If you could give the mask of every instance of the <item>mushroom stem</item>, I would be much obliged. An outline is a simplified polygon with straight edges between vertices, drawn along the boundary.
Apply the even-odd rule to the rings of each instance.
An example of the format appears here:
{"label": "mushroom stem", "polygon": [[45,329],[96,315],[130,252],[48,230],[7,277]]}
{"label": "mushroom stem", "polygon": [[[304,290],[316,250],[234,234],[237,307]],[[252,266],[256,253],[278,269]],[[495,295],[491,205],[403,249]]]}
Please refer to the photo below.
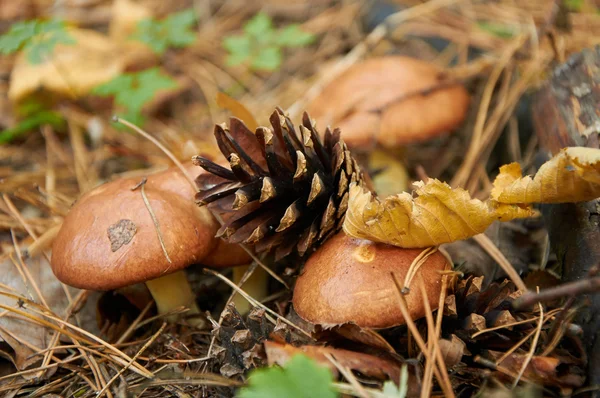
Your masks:
{"label": "mushroom stem", "polygon": [[[189,284],[184,269],[146,282],[146,284],[156,303],[158,314],[164,314],[181,307],[189,308],[188,314],[198,314],[199,310],[196,304],[194,295]],[[197,327],[202,321],[192,318],[189,323]],[[175,322],[177,319],[177,315],[171,315],[166,318],[168,322]]]}
{"label": "mushroom stem", "polygon": [[[259,301],[265,298],[267,290],[268,274],[262,267],[257,267],[245,283],[241,286],[242,290],[255,299]],[[249,302],[239,294],[234,295],[233,303],[240,314],[247,313],[251,307]],[[248,266],[238,266],[233,269],[233,282],[237,285],[242,279],[244,275],[249,268],[249,264]]]}

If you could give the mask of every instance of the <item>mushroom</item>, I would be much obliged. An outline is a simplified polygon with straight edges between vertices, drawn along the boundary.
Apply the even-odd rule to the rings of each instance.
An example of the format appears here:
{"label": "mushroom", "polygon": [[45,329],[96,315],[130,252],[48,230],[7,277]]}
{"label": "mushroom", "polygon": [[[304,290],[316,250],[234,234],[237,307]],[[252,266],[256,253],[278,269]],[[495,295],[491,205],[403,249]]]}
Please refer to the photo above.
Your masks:
{"label": "mushroom", "polygon": [[94,290],[109,290],[144,282],[155,300],[160,315],[181,306],[185,306],[196,313],[195,299],[183,269],[194,263],[223,267],[245,264],[250,260],[241,249],[221,242],[214,237],[219,225],[207,209],[198,207],[193,200],[195,191],[178,169],[173,168],[160,173],[148,176],[145,183],[141,184],[139,178],[120,179],[100,186],[82,196],[68,213],[53,243],[51,265],[55,274],[62,282],[75,287]]}
{"label": "mushroom", "polygon": [[308,111],[319,123],[339,127],[342,132],[342,137],[349,146],[356,148],[375,143],[388,148],[394,148],[404,144],[425,141],[454,129],[462,122],[466,115],[470,99],[466,90],[460,83],[447,79],[445,72],[436,66],[420,60],[402,56],[390,56],[370,59],[355,65],[328,84],[321,93],[309,106]]}
{"label": "mushroom", "polygon": [[[352,238],[340,232],[330,239],[307,260],[301,276],[297,279],[293,297],[293,306],[298,315],[310,323],[331,326],[352,322],[361,327],[384,328],[400,325],[405,323],[398,304],[397,289],[392,278],[391,273],[400,281],[404,280],[411,264],[423,250],[417,249],[404,249],[393,246]],[[411,283],[411,287],[416,286],[419,277],[423,280],[429,302],[432,309],[437,308],[442,285],[440,271],[445,270],[448,266],[446,257],[439,252],[435,252],[421,265]],[[405,297],[408,309],[412,319],[417,319],[425,315],[425,308],[419,289],[414,287]]]}

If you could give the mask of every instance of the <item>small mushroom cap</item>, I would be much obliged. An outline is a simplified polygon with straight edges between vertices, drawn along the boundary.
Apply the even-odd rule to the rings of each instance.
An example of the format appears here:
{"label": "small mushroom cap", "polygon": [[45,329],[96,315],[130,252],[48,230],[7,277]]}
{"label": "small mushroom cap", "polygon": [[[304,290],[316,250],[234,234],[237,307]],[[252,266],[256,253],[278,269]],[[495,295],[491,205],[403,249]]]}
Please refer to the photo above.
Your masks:
{"label": "small mushroom cap", "polygon": [[428,140],[457,127],[466,116],[470,99],[466,89],[459,83],[452,83],[445,80],[444,71],[436,66],[420,60],[401,56],[392,56],[370,59],[351,67],[325,87],[320,95],[308,107],[309,114],[322,126],[329,125],[341,128],[343,140],[352,148],[376,143],[389,147]]}
{"label": "small mushroom cap", "polygon": [[56,276],[65,283],[78,288],[98,290],[108,290],[146,281],[180,270],[193,263],[199,262],[216,247],[217,241],[213,238],[218,228],[218,224],[207,209],[198,207],[193,200],[194,190],[181,174],[171,171],[149,175],[143,191],[158,222],[166,252],[170,259],[169,263],[161,246],[156,227],[142,196],[141,187],[132,190],[141,180],[132,178],[117,180],[98,187],[82,196],[67,215],[53,245],[51,265]]}
{"label": "small mushroom cap", "polygon": [[[406,323],[399,308],[396,290],[391,273],[402,283],[412,262],[423,251],[419,249],[406,249],[352,238],[341,232],[330,239],[310,257],[306,263],[302,274],[297,280],[294,291],[293,302],[294,308],[300,317],[312,323],[327,326],[332,326],[352,322],[362,327],[377,328],[386,328]],[[419,277],[423,279],[431,309],[436,309],[441,291],[441,276],[439,272],[447,267],[446,258],[437,251],[420,267],[412,281],[410,293],[404,296],[412,319],[421,318],[426,313],[418,284]]]}

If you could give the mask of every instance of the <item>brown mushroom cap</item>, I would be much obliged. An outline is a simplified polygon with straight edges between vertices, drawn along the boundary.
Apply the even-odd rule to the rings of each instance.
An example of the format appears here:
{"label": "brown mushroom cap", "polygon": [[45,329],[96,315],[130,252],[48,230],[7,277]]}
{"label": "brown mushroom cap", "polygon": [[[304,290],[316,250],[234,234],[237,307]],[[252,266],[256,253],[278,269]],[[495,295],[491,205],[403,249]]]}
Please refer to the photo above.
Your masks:
{"label": "brown mushroom cap", "polygon": [[387,147],[395,147],[399,145],[427,140],[456,128],[465,118],[470,99],[466,89],[458,83],[452,84],[444,80],[444,71],[436,66],[420,60],[401,56],[392,56],[370,59],[351,67],[325,87],[320,95],[309,106],[308,111],[320,126],[330,125],[341,129],[343,139],[349,146],[357,147],[376,142]]}
{"label": "brown mushroom cap", "polygon": [[[311,323],[329,326],[352,322],[362,327],[379,328],[387,328],[405,323],[398,304],[396,288],[391,277],[392,272],[402,283],[412,262],[422,251],[421,249],[406,249],[352,238],[342,233],[338,234],[330,239],[310,257],[306,263],[302,274],[297,280],[294,291],[293,304],[298,315]],[[439,272],[447,267],[446,258],[437,251],[420,267],[412,281],[410,293],[405,296],[409,311],[413,319],[417,319],[425,315],[425,309],[417,283],[419,278],[423,278],[431,308],[437,308],[441,287],[441,276]]]}
{"label": "brown mushroom cap", "polygon": [[[148,176],[144,191],[151,208],[158,221],[165,248],[172,262],[168,262],[161,246],[155,225],[142,197],[141,188],[130,190],[141,181],[137,179],[121,179],[103,185],[82,196],[68,214],[54,242],[51,265],[56,276],[62,281],[74,287],[98,290],[112,289],[157,278],[179,270],[201,260],[213,250],[217,242],[214,238],[218,225],[207,209],[197,207],[193,200],[194,191],[181,174],[173,173],[159,174]],[[174,184],[173,179],[183,178],[185,184]],[[166,174],[169,180],[163,180]]]}

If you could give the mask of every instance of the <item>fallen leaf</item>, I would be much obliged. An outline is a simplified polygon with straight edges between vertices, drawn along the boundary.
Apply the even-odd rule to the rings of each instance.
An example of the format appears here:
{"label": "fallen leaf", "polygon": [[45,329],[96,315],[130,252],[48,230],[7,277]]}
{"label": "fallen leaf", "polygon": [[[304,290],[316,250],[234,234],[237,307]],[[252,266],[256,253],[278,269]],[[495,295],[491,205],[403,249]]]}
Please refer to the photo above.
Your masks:
{"label": "fallen leaf", "polygon": [[246,125],[251,131],[255,131],[258,126],[258,123],[252,114],[242,103],[222,92],[218,92],[216,96],[216,102],[218,106],[231,112],[233,116],[243,121]]}
{"label": "fallen leaf", "polygon": [[76,41],[73,45],[58,44],[52,53],[40,64],[32,65],[28,60],[26,54],[19,54],[12,72],[8,96],[14,102],[18,102],[40,89],[44,89],[55,94],[72,98],[77,98],[90,92],[92,88],[113,78],[121,73],[125,67],[124,58],[120,56],[119,46],[113,42],[106,36],[91,30],[76,29],[67,29],[71,37]]}
{"label": "fallen leaf", "polygon": [[375,190],[380,196],[385,197],[405,191],[409,185],[409,176],[403,163],[396,157],[382,150],[376,149],[369,154],[369,169],[376,171],[373,178],[373,183]]}
{"label": "fallen leaf", "polygon": [[348,209],[343,226],[344,231],[352,237],[385,243],[405,248],[424,248],[467,238],[481,233],[496,220],[505,221],[533,216],[537,213],[531,208],[508,204],[502,204],[489,200],[484,202],[470,197],[469,192],[461,188],[453,189],[447,184],[435,179],[430,179],[427,183],[415,182],[417,198],[406,192],[388,197],[382,202],[358,186],[351,186]]}
{"label": "fallen leaf", "polygon": [[[36,352],[47,348],[51,340],[52,334],[50,330],[6,309],[6,314],[0,317],[0,341],[4,340],[12,349],[13,353],[8,353],[10,359],[18,370],[23,370],[40,362],[44,356],[31,356]],[[26,265],[28,270],[52,312],[62,318],[67,310],[69,303],[62,285],[54,275],[48,261],[42,256],[26,259]],[[4,256],[0,265],[1,272],[0,277],[0,304],[31,313],[34,317],[41,317],[27,309],[27,304],[23,304],[16,299],[6,294],[11,294],[41,304],[42,302],[29,282],[25,280],[13,262],[8,256]],[[94,302],[88,299],[78,314],[82,328],[97,334]],[[74,299],[81,290],[68,287],[71,295]],[[32,378],[40,374],[31,373]]]}
{"label": "fallen leaf", "polygon": [[268,362],[269,365],[277,364],[282,366],[286,363],[294,356],[298,354],[303,354],[313,359],[318,363],[329,368],[335,374],[337,374],[337,368],[327,359],[326,354],[331,354],[339,364],[352,370],[358,371],[367,376],[383,380],[389,379],[396,381],[400,379],[400,365],[392,361],[367,354],[340,349],[318,346],[305,345],[300,347],[269,341],[265,341],[264,344]]}
{"label": "fallen leaf", "polygon": [[533,178],[529,176],[523,177],[521,168],[518,163],[513,163],[500,167],[500,173],[494,181],[491,197],[498,202],[515,204],[583,202],[600,197],[600,149],[580,147],[567,147],[541,166]]}

